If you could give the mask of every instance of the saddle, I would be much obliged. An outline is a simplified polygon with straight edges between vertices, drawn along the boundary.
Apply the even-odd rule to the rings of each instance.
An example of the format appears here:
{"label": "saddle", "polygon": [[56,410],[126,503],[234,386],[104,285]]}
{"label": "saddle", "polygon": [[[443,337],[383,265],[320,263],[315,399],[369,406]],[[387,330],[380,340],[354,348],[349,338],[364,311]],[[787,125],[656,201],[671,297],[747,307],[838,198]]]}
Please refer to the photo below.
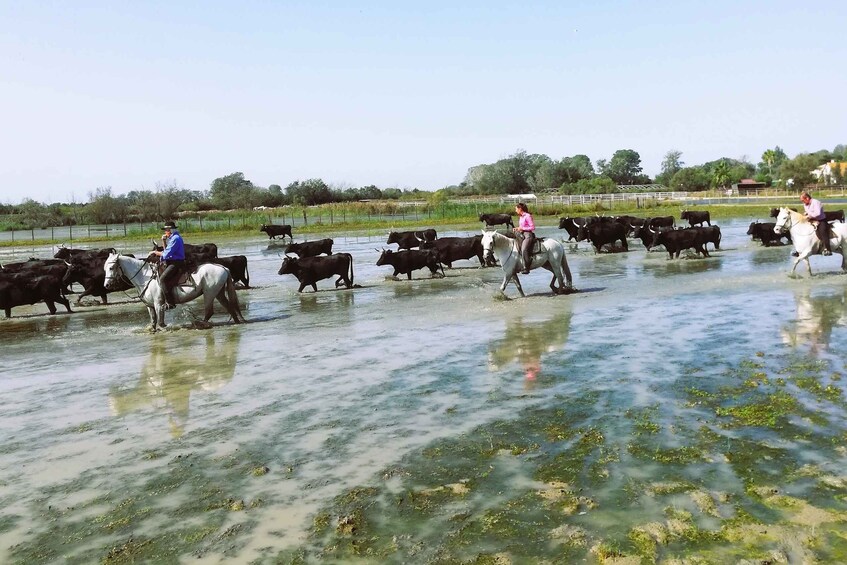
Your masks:
{"label": "saddle", "polygon": [[[173,286],[174,288],[179,287],[187,287],[191,288],[196,287],[195,281],[191,276],[197,270],[198,265],[191,263],[186,263],[186,268],[181,271]],[[157,278],[161,277],[166,267],[161,261],[157,265]]]}
{"label": "saddle", "polygon": [[544,241],[548,238],[537,237],[533,245],[532,254],[537,254],[546,251],[543,245]]}

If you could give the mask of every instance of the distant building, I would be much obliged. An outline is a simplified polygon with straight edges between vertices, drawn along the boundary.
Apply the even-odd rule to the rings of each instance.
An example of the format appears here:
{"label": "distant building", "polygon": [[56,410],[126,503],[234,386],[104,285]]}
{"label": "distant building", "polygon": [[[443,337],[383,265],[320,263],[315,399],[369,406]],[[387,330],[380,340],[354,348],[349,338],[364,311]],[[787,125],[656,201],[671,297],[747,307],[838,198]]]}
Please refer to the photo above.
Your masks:
{"label": "distant building", "polygon": [[842,179],[847,175],[847,162],[837,162],[833,160],[818,167],[814,170],[809,172],[815,177],[817,183],[824,184],[837,184],[839,177]]}
{"label": "distant building", "polygon": [[758,182],[753,179],[744,179],[732,185],[732,190],[734,194],[742,194],[748,191],[758,190],[767,186],[767,183],[763,182]]}

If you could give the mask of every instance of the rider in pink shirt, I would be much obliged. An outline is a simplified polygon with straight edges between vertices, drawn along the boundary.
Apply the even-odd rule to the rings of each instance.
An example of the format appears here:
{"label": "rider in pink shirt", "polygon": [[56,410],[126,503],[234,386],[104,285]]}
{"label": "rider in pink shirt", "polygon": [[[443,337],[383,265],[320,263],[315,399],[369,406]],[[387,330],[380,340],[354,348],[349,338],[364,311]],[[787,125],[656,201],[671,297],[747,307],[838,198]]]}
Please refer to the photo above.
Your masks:
{"label": "rider in pink shirt", "polygon": [[808,219],[818,221],[816,229],[817,235],[822,243],[822,255],[831,255],[829,235],[829,226],[827,222],[822,203],[819,200],[812,198],[808,192],[805,191],[801,193],[800,199],[804,206],[805,213]]}
{"label": "rider in pink shirt", "polygon": [[529,274],[532,258],[532,251],[536,238],[534,233],[535,225],[532,217],[525,203],[521,202],[515,205],[515,210],[519,217],[518,227],[514,228],[514,232],[523,238],[520,247],[523,260],[523,267],[521,274]]}

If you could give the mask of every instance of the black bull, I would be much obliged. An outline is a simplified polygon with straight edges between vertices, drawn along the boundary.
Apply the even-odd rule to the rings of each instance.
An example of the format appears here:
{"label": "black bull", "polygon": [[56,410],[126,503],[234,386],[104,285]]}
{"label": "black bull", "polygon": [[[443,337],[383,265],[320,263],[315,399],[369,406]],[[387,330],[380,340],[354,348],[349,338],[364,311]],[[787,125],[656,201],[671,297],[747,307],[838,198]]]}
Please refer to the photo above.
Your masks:
{"label": "black bull", "polygon": [[51,275],[35,275],[24,272],[17,274],[0,274],[0,309],[4,310],[6,318],[10,318],[12,307],[33,304],[44,301],[51,315],[56,313],[55,302],[64,305],[68,312],[72,312],[70,305],[64,294],[64,287],[59,277]]}
{"label": "black bull", "polygon": [[791,241],[790,232],[780,233],[775,233],[775,222],[760,222],[756,221],[751,223],[748,228],[747,235],[750,235],[752,240],[760,240],[763,246],[770,246],[772,243],[781,244],[781,238],[786,237],[790,243]]}
{"label": "black bull", "polygon": [[669,259],[679,258],[681,250],[692,248],[698,253],[706,257],[710,256],[705,247],[707,235],[702,231],[709,228],[691,228],[686,229],[659,231],[655,233],[652,246],[663,245],[669,254]]}
{"label": "black bull", "polygon": [[514,228],[511,215],[507,213],[492,213],[488,214],[479,214],[479,221],[484,222],[486,226],[505,224],[509,227]]}
{"label": "black bull", "polygon": [[[835,211],[826,211],[824,212],[827,222],[839,221],[843,223],[845,222],[845,215],[843,210],[837,210]],[[770,217],[776,218],[779,214],[779,208],[770,208]],[[798,211],[794,208],[790,208],[792,211]]]}
{"label": "black bull", "polygon": [[279,225],[272,225],[274,224],[267,225],[263,224],[260,228],[260,232],[266,232],[270,239],[274,239],[278,236],[282,236],[283,238],[287,236],[293,240],[292,233],[292,226],[287,224]]}
{"label": "black bull", "polygon": [[115,280],[108,290],[105,286],[105,273],[104,268],[108,253],[102,254],[111,250],[107,249],[100,252],[94,252],[86,254],[72,254],[65,273],[62,279],[63,283],[67,285],[74,283],[82,285],[84,290],[78,295],[76,303],[80,303],[84,297],[89,296],[100,297],[103,304],[108,304],[107,294],[112,292],[129,290],[132,286],[127,279]]}
{"label": "black bull", "polygon": [[386,243],[390,244],[394,243],[398,244],[398,250],[417,248],[421,241],[433,241],[437,239],[437,231],[431,228],[426,230],[397,232],[393,231],[389,232]]}
{"label": "black bull", "polygon": [[[216,244],[212,243],[205,243],[197,245],[185,243],[183,244],[186,260],[190,259],[189,255],[202,255],[208,257],[218,257],[218,248]],[[163,251],[164,248],[155,241],[151,239],[154,250]]]}
{"label": "black bull", "polygon": [[[395,252],[391,250],[383,250],[376,264],[378,266],[389,265],[393,267],[394,271],[393,275],[395,278],[399,274],[407,274],[408,280],[412,280],[412,271],[425,268],[429,268],[432,276],[438,275],[440,266],[437,251],[433,250],[403,250]],[[445,276],[442,268],[440,275]]]}
{"label": "black bull", "polygon": [[688,221],[691,228],[696,224],[701,226],[704,222],[711,226],[710,219],[710,215],[709,211],[692,211],[686,210],[681,212],[680,219]]}
{"label": "black bull", "polygon": [[307,257],[303,258],[285,257],[278,272],[279,275],[290,274],[294,275],[300,283],[298,292],[302,292],[305,287],[310,285],[316,293],[317,291],[316,282],[336,275],[340,277],[334,282],[337,289],[343,283],[348,289],[353,287],[354,276],[353,271],[353,259],[350,253],[339,253],[328,256]]}
{"label": "black bull", "polygon": [[481,266],[486,266],[482,244],[482,235],[468,237],[445,237],[432,241],[419,243],[421,250],[427,250],[431,249],[436,251],[439,262],[445,264],[448,268],[452,268],[452,262],[457,260],[470,259],[476,256]]}
{"label": "black bull", "polygon": [[608,244],[613,248],[616,241],[621,241],[622,249],[628,252],[628,246],[626,238],[627,227],[622,224],[615,222],[595,222],[589,225],[580,227],[577,236],[577,241],[589,240],[593,245],[595,249],[595,253],[599,253],[601,249],[604,245]]}
{"label": "black bull", "polygon": [[314,257],[322,254],[331,255],[334,241],[330,238],[323,239],[309,242],[295,243],[288,245],[285,251],[286,254],[293,253],[302,258],[307,257]]}

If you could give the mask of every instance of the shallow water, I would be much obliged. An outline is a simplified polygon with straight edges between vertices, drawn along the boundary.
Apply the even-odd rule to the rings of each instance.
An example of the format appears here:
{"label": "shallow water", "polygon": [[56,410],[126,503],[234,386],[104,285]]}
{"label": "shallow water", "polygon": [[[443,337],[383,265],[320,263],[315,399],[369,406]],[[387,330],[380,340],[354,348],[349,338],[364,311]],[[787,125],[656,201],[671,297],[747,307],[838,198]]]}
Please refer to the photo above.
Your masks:
{"label": "shallow water", "polygon": [[[783,484],[786,476],[747,476],[732,464],[732,448],[703,443],[700,426],[729,408],[697,405],[691,396],[731,386],[741,370],[760,362],[755,371],[790,380],[792,363],[821,369],[835,401],[824,403],[807,389],[791,390],[799,405],[787,436],[772,425],[722,428],[723,442],[780,450],[775,471],[814,465],[823,473],[845,478],[844,381],[830,376],[844,371],[847,280],[838,272],[840,258],[813,257],[814,278],[787,278],[790,247],[762,248],[746,236],[747,221],[724,224],[722,248],[710,257],[668,261],[665,251],[648,252],[632,239],[629,252],[595,255],[587,244],[565,245],[578,294],[550,297],[548,272],[521,277],[528,299],[499,300],[494,297],[503,272],[460,260],[443,280],[417,270],[413,280],[388,280],[389,267],[375,267],[383,237],[335,237],[335,250],[353,253],[356,289],[335,291],[329,280],[299,295],[294,277],[277,275],[282,251],[261,238],[220,241],[221,255],[247,254],[253,289],[238,292],[248,324],[233,327],[219,312],[211,329],[193,329],[202,308],[182,306],[167,314],[171,327],[154,335],[145,331],[147,311],[128,294],[110,296],[111,305],[74,306],[75,313],[47,317],[45,305],[13,309],[14,319],[1,321],[0,501],[6,510],[0,522],[0,562],[90,561],[127,559],[229,561],[308,559],[434,560],[503,553],[515,559],[588,555],[588,546],[610,542],[626,555],[637,525],[666,516],[666,506],[692,506],[689,488],[663,501],[630,493],[662,480],[686,480],[712,493],[722,489],[741,501],[752,482]],[[466,543],[452,547],[456,525],[420,507],[410,516],[383,508],[391,498],[463,481],[471,487],[435,504],[445,514],[464,516]],[[525,537],[521,524],[579,527],[591,543],[566,549],[551,536],[520,545],[495,523],[503,505],[522,509],[511,517],[517,538]],[[549,507],[524,506],[524,498],[565,477],[595,503],[578,502],[579,511],[550,524]],[[365,553],[341,522],[352,500],[367,519],[369,539],[395,539]],[[791,494],[812,491],[807,500],[844,513],[844,485],[832,480],[832,492],[797,481]],[[697,518],[700,529],[734,516],[727,505]],[[676,460],[693,443],[710,452],[684,464]],[[493,452],[474,460],[463,441]],[[514,434],[511,445],[498,434]],[[842,518],[835,529],[845,537]]]}

